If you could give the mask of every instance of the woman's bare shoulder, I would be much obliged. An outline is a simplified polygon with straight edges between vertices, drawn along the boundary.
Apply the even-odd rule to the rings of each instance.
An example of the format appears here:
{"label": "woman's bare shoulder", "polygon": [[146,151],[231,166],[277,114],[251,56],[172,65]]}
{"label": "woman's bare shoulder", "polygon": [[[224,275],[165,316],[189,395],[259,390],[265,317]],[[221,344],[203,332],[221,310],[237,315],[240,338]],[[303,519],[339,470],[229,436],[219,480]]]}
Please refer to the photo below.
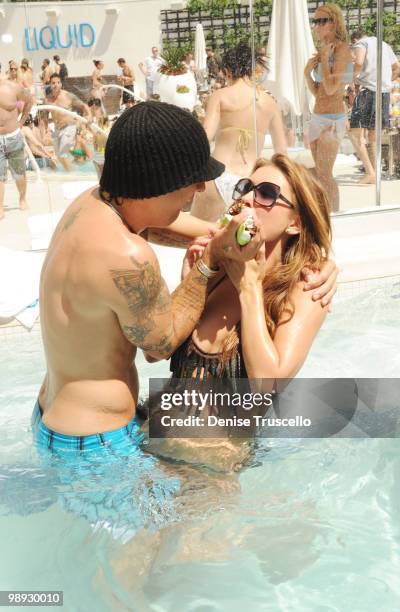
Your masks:
{"label": "woman's bare shoulder", "polygon": [[260,97],[260,101],[262,102],[263,106],[268,108],[270,111],[274,111],[279,109],[279,106],[277,101],[274,97],[270,91],[264,90],[266,91],[262,91],[262,93]]}

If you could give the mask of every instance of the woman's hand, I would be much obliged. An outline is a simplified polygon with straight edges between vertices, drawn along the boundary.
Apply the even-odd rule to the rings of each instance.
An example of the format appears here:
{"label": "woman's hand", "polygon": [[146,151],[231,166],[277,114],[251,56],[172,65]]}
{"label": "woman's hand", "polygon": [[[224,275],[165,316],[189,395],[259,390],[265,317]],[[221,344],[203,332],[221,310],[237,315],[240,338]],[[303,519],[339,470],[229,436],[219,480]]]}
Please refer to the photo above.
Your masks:
{"label": "woman's hand", "polygon": [[321,61],[328,60],[329,57],[333,54],[335,49],[335,45],[332,43],[328,43],[323,45],[319,48],[319,54],[321,58]]}
{"label": "woman's hand", "polygon": [[317,68],[319,61],[319,55],[320,54],[316,53],[309,59],[305,67],[304,72],[305,76],[306,76],[310,75],[313,70]]}
{"label": "woman's hand", "polygon": [[[337,278],[339,270],[334,261],[330,260],[326,260],[321,266],[320,270],[315,270],[308,268],[303,269],[302,274],[305,281],[304,288],[305,291],[313,291],[312,298],[315,301],[320,300],[322,308],[323,307],[330,304],[337,290]],[[331,306],[327,309],[331,312]]]}

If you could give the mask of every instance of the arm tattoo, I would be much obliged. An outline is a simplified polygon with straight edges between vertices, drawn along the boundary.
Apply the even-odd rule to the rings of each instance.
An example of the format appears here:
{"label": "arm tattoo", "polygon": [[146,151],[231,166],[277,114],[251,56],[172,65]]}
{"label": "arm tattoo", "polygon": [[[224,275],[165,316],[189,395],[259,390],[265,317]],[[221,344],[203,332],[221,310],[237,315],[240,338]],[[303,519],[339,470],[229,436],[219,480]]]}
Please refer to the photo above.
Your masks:
{"label": "arm tattoo", "polygon": [[79,215],[82,209],[81,207],[75,211],[68,214],[67,215],[62,229],[63,231],[68,230],[75,221]]}
{"label": "arm tattoo", "polygon": [[130,311],[134,318],[134,325],[123,325],[123,330],[127,338],[134,344],[139,346],[146,351],[156,351],[168,355],[172,352],[171,337],[165,332],[156,343],[148,339],[148,335],[157,330],[158,324],[155,317],[171,313],[171,298],[165,282],[160,275],[148,261],[140,264],[134,257],[130,257],[135,269],[115,270],[110,270],[111,276],[115,286],[124,297],[127,302]]}
{"label": "arm tattoo", "polygon": [[130,310],[135,316],[139,314],[142,309],[151,307],[161,287],[161,280],[160,275],[156,273],[153,266],[147,261],[143,263],[139,263],[132,255],[130,259],[134,265],[134,269],[116,270],[110,270],[113,281],[116,287],[126,299]]}

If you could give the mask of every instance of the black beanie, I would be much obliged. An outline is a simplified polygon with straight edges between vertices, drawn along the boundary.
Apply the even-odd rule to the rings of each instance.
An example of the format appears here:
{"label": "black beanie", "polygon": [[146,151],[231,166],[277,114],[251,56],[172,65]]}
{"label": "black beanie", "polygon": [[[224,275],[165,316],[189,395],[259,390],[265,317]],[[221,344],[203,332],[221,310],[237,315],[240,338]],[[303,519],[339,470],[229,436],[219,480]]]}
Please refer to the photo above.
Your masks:
{"label": "black beanie", "polygon": [[104,165],[100,181],[101,190],[109,193],[111,197],[121,197],[140,199],[155,197],[169,193],[198,182],[208,181],[217,178],[225,169],[224,165],[210,156],[210,148],[206,133],[200,123],[187,111],[173,105],[156,101],[148,101],[139,104],[125,111],[117,120],[111,130],[106,144]]}

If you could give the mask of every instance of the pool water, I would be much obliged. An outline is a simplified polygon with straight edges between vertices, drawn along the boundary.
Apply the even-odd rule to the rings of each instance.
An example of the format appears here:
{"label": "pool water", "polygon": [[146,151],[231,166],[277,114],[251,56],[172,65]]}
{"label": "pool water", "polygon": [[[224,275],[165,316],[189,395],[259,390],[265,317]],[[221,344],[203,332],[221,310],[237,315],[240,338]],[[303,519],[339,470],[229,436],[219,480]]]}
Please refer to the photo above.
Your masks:
{"label": "pool water", "polygon": [[[123,610],[148,611],[241,611],[246,607],[254,611],[352,611],[398,610],[400,598],[400,442],[396,439],[261,439],[250,465],[237,474],[220,474],[183,465],[163,462],[140,453],[124,466],[111,464],[109,478],[97,480],[92,474],[74,483],[58,480],[56,466],[43,464],[32,447],[29,419],[45,366],[38,334],[5,336],[0,349],[1,380],[0,477],[0,589],[64,590],[64,608],[70,612]],[[374,289],[337,303],[321,331],[302,370],[301,376],[374,377],[396,377],[400,368],[399,282],[388,287]],[[88,493],[98,493],[99,499],[121,499],[107,520],[79,512]],[[168,376],[168,363],[147,365],[140,355],[139,368],[142,389],[146,389],[148,376]]]}

